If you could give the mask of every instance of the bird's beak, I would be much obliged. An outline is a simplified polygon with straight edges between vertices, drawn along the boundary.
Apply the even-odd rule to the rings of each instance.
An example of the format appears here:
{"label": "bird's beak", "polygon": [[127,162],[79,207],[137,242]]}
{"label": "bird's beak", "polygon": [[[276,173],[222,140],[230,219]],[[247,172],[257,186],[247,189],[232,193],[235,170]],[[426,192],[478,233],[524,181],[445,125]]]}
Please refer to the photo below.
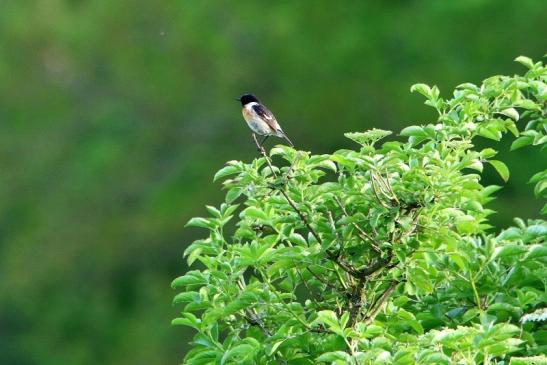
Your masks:
{"label": "bird's beak", "polygon": [[240,98],[235,98],[236,101],[240,101]]}

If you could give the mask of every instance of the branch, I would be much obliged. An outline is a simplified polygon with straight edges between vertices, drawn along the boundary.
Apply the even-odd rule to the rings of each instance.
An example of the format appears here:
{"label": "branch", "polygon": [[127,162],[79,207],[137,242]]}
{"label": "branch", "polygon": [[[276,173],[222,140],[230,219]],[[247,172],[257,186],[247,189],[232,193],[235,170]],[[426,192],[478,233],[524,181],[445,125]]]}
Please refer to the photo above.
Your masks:
{"label": "branch", "polygon": [[361,278],[356,286],[355,286],[350,299],[350,310],[349,323],[352,328],[355,323],[358,315],[362,306],[362,296],[364,285],[366,280],[365,278]]}
{"label": "branch", "polygon": [[353,269],[352,275],[357,278],[364,279],[371,275],[377,271],[383,268],[390,268],[393,266],[390,263],[393,256],[392,249],[389,249],[387,256],[384,258],[380,258],[374,261],[370,266],[357,270]]}

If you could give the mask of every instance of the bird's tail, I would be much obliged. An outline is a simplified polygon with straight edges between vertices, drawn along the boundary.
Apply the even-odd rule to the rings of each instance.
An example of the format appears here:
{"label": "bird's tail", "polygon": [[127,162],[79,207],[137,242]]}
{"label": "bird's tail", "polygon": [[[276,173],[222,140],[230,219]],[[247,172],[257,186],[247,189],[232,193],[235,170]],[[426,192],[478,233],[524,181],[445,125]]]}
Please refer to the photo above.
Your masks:
{"label": "bird's tail", "polygon": [[291,147],[294,147],[294,144],[292,142],[283,131],[280,131],[281,136],[279,137],[281,137],[287,141]]}
{"label": "bird's tail", "polygon": [[291,147],[294,147],[294,145],[290,139],[284,134],[283,133],[283,138],[288,142]]}

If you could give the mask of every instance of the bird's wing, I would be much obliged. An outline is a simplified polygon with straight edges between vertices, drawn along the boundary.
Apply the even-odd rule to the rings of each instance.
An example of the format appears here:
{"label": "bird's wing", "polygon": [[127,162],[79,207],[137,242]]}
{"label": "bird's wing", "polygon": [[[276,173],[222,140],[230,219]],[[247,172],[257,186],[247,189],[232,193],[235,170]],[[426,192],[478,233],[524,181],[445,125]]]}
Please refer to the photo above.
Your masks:
{"label": "bird's wing", "polygon": [[270,128],[276,133],[281,129],[275,117],[271,111],[270,111],[264,106],[260,104],[256,104],[252,106],[253,111],[263,120],[267,123]]}

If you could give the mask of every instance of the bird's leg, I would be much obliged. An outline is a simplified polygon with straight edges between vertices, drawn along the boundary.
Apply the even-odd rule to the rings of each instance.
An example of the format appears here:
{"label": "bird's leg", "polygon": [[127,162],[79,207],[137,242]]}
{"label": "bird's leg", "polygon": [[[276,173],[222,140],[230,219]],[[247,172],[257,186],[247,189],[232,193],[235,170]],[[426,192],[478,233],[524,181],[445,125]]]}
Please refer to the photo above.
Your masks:
{"label": "bird's leg", "polygon": [[265,137],[260,144],[261,144],[262,147],[263,145],[267,139],[268,139],[269,135],[266,135]]}
{"label": "bird's leg", "polygon": [[252,136],[256,145],[257,149],[257,151],[264,155],[265,155],[265,151],[261,144],[260,145],[254,132],[252,135]]}

